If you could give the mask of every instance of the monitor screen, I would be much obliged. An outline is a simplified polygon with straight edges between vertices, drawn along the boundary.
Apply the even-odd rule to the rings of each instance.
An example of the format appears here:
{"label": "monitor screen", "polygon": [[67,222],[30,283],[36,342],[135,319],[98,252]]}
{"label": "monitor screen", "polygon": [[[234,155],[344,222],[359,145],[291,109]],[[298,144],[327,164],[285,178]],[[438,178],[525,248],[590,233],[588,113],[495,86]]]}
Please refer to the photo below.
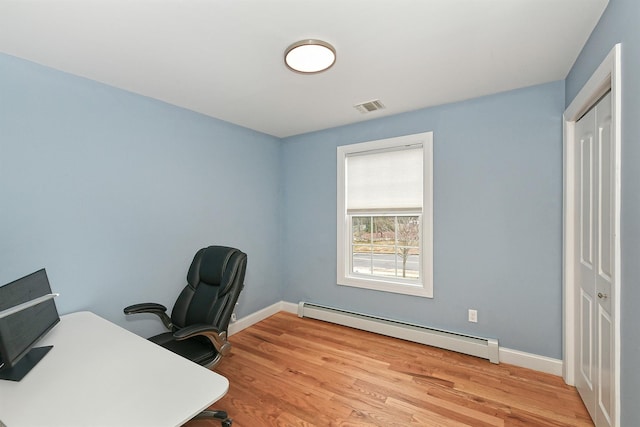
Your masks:
{"label": "monitor screen", "polygon": [[[23,357],[27,355],[37,341],[59,322],[59,317],[55,303],[53,299],[49,299],[28,307],[4,317],[0,317],[0,370],[12,368],[17,365]],[[45,269],[42,269],[31,274],[0,287],[0,312],[52,293]]]}

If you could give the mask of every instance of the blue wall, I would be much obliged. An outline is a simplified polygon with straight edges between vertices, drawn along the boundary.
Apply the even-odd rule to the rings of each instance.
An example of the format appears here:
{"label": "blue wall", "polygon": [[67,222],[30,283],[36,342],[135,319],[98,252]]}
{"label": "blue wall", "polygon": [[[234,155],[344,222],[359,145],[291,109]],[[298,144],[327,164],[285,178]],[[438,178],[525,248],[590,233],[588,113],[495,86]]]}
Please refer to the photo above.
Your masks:
{"label": "blue wall", "polygon": [[144,336],[160,330],[160,322],[146,316],[125,320],[121,308],[134,302],[157,301],[170,307],[185,283],[187,269],[196,250],[213,243],[238,247],[249,254],[245,294],[240,297],[238,313],[241,317],[281,300],[279,253],[280,183],[279,179],[281,140],[133,94],[0,54],[0,283],[5,283],[46,266],[53,289],[62,295],[56,300],[60,313],[89,309]]}
{"label": "blue wall", "polygon": [[610,0],[609,5],[566,80],[566,99],[569,104],[616,43],[622,42],[622,158],[621,243],[622,289],[621,294],[621,426],[640,426],[640,407],[637,400],[640,395],[640,369],[638,365],[640,354],[640,330],[638,326],[636,305],[640,299],[640,112],[640,2],[636,0]]}
{"label": "blue wall", "polygon": [[[283,256],[286,261],[284,299],[291,302],[308,301],[460,332],[499,338],[501,346],[560,359],[562,322],[561,247],[562,189],[562,115],[565,105],[563,81],[548,84],[289,138],[283,148],[284,224]],[[430,299],[338,286],[336,280],[336,146],[434,130],[434,298]],[[478,324],[467,323],[468,308],[478,309]]]}

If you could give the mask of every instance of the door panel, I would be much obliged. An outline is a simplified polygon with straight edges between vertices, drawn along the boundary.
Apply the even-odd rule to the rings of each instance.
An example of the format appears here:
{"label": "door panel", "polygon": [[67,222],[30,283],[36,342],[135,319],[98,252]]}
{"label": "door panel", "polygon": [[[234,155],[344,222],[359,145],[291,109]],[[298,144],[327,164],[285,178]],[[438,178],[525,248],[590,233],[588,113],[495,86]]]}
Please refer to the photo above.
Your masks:
{"label": "door panel", "polygon": [[611,425],[611,416],[613,405],[613,392],[612,385],[613,373],[612,369],[613,347],[612,333],[613,324],[607,312],[600,307],[598,315],[598,328],[599,334],[598,338],[599,344],[598,349],[599,353],[597,370],[599,374],[597,396],[597,411],[596,420],[603,422],[596,424],[606,426]]}
{"label": "door panel", "polygon": [[[601,278],[610,283],[613,269],[612,262],[612,255],[613,243],[609,237],[612,235],[613,195],[612,163],[611,130],[611,116],[604,111],[604,105],[599,105],[597,110],[598,128],[598,145],[599,149],[598,164],[599,185],[598,194],[598,235],[599,239],[598,252],[598,263],[599,269],[598,273]],[[604,117],[600,116],[604,113]]]}
{"label": "door panel", "polygon": [[614,201],[615,189],[615,174],[614,153],[612,144],[611,109],[611,95],[607,94],[596,106],[597,151],[597,159],[598,189],[596,197],[597,215],[597,231],[596,240],[597,244],[596,279],[595,284],[597,319],[597,330],[595,346],[597,350],[596,369],[598,376],[596,383],[596,391],[597,401],[595,422],[597,426],[610,426],[612,417],[614,381],[613,371],[614,367],[612,310],[613,288],[614,231],[615,211]]}
{"label": "door panel", "polygon": [[580,247],[580,254],[576,269],[576,277],[578,284],[579,317],[578,322],[579,327],[577,352],[579,371],[576,376],[576,386],[591,416],[595,420],[595,410],[596,402],[594,385],[595,355],[595,313],[594,308],[596,271],[594,266],[595,228],[593,219],[595,198],[594,183],[595,127],[595,110],[591,109],[576,125],[577,154],[576,184],[579,191],[576,192],[578,199],[576,205],[578,209],[577,236]]}
{"label": "door panel", "polygon": [[593,307],[591,296],[581,291],[580,306],[580,340],[581,344],[579,352],[580,358],[580,377],[584,382],[583,386],[589,394],[593,393],[593,370],[594,366],[593,351],[594,348],[593,341],[594,336],[592,327],[593,323],[592,315]]}
{"label": "door panel", "polygon": [[592,185],[593,167],[593,131],[592,127],[582,126],[577,130],[582,131],[579,142],[580,174],[579,178],[580,192],[579,208],[580,220],[580,230],[579,234],[580,240],[580,260],[583,265],[591,271],[593,268],[593,221],[592,217],[593,207],[593,190]]}

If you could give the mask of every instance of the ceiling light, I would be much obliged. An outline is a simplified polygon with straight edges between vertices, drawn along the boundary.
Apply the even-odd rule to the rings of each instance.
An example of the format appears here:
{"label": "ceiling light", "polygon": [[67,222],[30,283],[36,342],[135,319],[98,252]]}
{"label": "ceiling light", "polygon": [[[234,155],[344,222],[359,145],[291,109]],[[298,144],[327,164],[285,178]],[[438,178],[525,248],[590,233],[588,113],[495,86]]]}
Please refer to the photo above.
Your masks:
{"label": "ceiling light", "polygon": [[334,64],[336,59],[336,52],[333,46],[326,42],[320,40],[306,39],[293,44],[286,49],[284,59],[287,67],[296,72],[307,74],[318,73],[326,70]]}

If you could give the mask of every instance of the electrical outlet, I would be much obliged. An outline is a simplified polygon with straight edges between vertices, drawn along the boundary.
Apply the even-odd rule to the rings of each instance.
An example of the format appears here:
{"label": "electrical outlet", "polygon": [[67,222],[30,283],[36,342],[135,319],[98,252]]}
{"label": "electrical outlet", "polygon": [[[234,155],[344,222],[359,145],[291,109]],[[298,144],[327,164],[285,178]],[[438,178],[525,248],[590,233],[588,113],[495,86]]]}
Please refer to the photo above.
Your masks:
{"label": "electrical outlet", "polygon": [[477,310],[471,309],[469,309],[468,312],[468,321],[470,322],[477,323]]}
{"label": "electrical outlet", "polygon": [[234,310],[231,315],[231,322],[236,322],[237,320],[237,318],[236,311],[239,303],[236,303],[234,307]]}

